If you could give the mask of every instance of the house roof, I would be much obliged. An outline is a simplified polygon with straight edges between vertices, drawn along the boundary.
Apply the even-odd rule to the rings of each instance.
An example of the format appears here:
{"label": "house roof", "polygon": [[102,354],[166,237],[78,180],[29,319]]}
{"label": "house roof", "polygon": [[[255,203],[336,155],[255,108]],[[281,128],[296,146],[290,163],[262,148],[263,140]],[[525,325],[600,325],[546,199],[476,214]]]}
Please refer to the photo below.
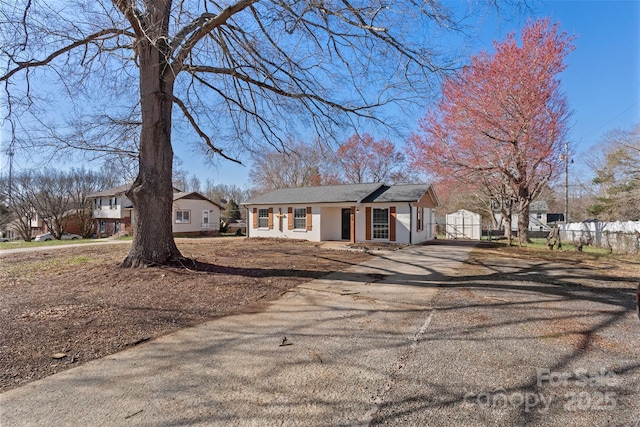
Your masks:
{"label": "house roof", "polygon": [[95,198],[99,197],[112,196],[116,195],[123,194],[128,190],[131,185],[130,183],[126,184],[125,184],[98,192],[90,193],[87,197]]}
{"label": "house roof", "polygon": [[[225,209],[221,205],[207,198],[201,194],[197,192],[183,192],[174,187],[173,200],[175,201],[181,199],[195,199],[204,200],[209,202],[217,206],[221,209]],[[115,187],[105,190],[89,194],[87,197],[96,198],[100,197],[113,196],[124,194],[128,190],[131,185],[130,183]],[[133,208],[129,205],[124,208]]]}
{"label": "house roof", "polygon": [[286,188],[273,191],[256,197],[242,204],[247,205],[321,203],[366,203],[389,202],[416,202],[431,188],[430,184],[419,184],[387,186],[381,183],[368,183],[366,184],[353,184],[326,186]]}
{"label": "house roof", "polygon": [[286,188],[276,190],[256,197],[242,204],[244,205],[263,204],[307,203],[327,203],[346,202],[359,203],[366,197],[383,185],[382,183],[370,183],[366,184],[356,184],[325,186]]}
{"label": "house roof", "polygon": [[417,201],[431,188],[431,184],[408,184],[404,185],[398,185],[388,186],[384,185],[376,191],[363,200],[363,203],[384,202],[413,202]]}
{"label": "house roof", "polygon": [[173,197],[174,201],[182,199],[194,199],[207,201],[215,205],[221,209],[225,209],[223,207],[197,192],[174,192]]}
{"label": "house roof", "polygon": [[541,212],[546,212],[549,210],[548,205],[546,201],[532,201],[530,205],[530,211]]}

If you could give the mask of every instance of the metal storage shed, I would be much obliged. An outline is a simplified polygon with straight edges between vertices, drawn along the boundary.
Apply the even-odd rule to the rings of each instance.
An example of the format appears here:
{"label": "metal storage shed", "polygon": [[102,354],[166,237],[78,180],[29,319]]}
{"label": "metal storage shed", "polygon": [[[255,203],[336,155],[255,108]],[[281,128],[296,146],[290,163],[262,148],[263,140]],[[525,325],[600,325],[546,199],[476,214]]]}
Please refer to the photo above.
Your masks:
{"label": "metal storage shed", "polygon": [[464,239],[479,240],[481,239],[482,231],[481,214],[462,209],[446,215],[446,239]]}

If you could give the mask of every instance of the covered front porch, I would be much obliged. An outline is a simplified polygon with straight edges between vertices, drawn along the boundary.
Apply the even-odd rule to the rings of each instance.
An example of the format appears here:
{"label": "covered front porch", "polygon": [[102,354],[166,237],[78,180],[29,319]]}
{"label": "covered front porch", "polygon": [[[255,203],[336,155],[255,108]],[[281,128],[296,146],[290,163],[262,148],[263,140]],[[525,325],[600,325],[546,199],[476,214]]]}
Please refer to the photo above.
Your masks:
{"label": "covered front porch", "polygon": [[356,216],[357,208],[354,206],[333,206],[329,207],[320,207],[320,231],[320,241],[342,241],[355,243],[356,239]]}

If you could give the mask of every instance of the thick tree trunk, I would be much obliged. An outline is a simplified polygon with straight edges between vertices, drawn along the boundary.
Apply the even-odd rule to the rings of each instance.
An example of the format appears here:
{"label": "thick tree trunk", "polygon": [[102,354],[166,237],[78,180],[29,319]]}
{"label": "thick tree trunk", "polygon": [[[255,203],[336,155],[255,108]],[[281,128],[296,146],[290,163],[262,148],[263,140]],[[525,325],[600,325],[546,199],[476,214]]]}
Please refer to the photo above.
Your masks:
{"label": "thick tree trunk", "polygon": [[513,241],[512,232],[512,221],[511,210],[507,211],[509,212],[505,211],[503,218],[504,218],[504,227],[505,237],[507,238],[508,244],[510,247],[512,244],[512,239]]}
{"label": "thick tree trunk", "polygon": [[508,242],[508,245],[511,246],[512,242],[512,209],[506,207],[503,202],[500,206],[501,224],[504,228],[504,235]]}
{"label": "thick tree trunk", "polygon": [[526,244],[531,242],[528,236],[528,231],[530,216],[530,203],[528,191],[525,189],[520,189],[518,200],[519,204],[518,229],[518,240],[520,245]]}
{"label": "thick tree trunk", "polygon": [[166,264],[182,257],[175,243],[172,232],[172,209],[173,199],[172,168],[173,154],[171,142],[172,100],[174,79],[171,73],[167,71],[166,57],[160,50],[157,42],[155,46],[147,40],[142,40],[138,46],[139,62],[142,124],[139,159],[139,173],[131,188],[125,194],[133,202],[135,227],[132,246],[127,258],[122,262],[122,267],[136,267]]}

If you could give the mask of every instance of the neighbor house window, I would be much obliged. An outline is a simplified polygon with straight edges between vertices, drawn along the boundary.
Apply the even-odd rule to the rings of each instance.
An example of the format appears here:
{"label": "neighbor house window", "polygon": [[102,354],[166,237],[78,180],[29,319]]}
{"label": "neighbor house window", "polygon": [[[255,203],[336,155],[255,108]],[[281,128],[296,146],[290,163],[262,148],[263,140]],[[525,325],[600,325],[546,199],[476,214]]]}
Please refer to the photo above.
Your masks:
{"label": "neighbor house window", "polygon": [[306,229],[306,216],[307,212],[306,208],[295,208],[294,211],[294,229]]}
{"label": "neighbor house window", "polygon": [[373,211],[373,221],[372,219],[373,237],[375,239],[389,239],[389,209],[384,209],[374,208]]}
{"label": "neighbor house window", "polygon": [[176,223],[190,223],[190,211],[188,210],[177,210],[176,213]]}
{"label": "neighbor house window", "polygon": [[258,227],[261,228],[268,228],[269,224],[269,210],[267,209],[259,209],[258,212]]}

